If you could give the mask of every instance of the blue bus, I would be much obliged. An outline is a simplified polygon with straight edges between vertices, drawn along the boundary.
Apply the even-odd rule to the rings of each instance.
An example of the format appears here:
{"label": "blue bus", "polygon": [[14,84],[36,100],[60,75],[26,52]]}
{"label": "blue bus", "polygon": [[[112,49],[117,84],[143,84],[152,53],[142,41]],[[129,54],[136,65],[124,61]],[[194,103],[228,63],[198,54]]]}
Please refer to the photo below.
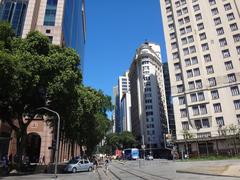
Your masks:
{"label": "blue bus", "polygon": [[127,148],[129,149],[124,149],[123,152],[124,159],[130,160],[134,160],[139,159],[139,149],[135,148]]}

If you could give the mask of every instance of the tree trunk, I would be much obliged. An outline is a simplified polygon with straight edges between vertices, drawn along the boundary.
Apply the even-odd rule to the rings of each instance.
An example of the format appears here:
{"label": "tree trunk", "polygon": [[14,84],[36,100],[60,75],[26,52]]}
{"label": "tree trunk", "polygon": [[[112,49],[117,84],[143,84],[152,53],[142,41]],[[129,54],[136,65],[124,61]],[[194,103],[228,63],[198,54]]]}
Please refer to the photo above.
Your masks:
{"label": "tree trunk", "polygon": [[73,140],[71,142],[71,157],[74,157],[74,153],[75,145],[74,147],[75,144]]}
{"label": "tree trunk", "polygon": [[27,132],[25,128],[21,128],[23,129],[19,129],[17,133],[17,155],[18,159],[17,162],[17,166],[20,170],[24,163],[24,162],[26,159],[26,154],[27,138]]}

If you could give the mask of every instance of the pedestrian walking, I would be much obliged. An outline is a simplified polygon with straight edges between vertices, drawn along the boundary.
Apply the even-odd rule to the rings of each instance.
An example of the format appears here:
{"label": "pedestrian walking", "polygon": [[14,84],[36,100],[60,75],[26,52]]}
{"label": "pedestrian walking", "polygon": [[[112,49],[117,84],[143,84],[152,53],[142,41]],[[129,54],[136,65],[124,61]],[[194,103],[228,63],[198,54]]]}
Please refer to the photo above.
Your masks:
{"label": "pedestrian walking", "polygon": [[8,175],[9,169],[9,164],[7,156],[4,155],[2,158],[3,164],[3,175],[6,176]]}
{"label": "pedestrian walking", "polygon": [[105,162],[104,166],[105,164],[105,169],[107,173],[109,169],[109,160],[107,159],[106,158]]}

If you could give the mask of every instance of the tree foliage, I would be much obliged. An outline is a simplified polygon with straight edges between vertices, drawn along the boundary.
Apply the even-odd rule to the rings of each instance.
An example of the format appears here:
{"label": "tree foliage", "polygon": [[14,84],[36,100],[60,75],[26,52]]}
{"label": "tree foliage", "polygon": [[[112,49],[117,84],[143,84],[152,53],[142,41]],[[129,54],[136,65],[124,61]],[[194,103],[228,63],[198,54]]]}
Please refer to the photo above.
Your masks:
{"label": "tree foliage", "polygon": [[[48,38],[39,32],[35,31],[29,33],[25,39],[16,38],[9,24],[5,23],[0,23],[0,85],[0,119],[8,123],[17,134],[17,153],[22,156],[25,152],[27,132],[27,128],[37,113],[42,113],[35,110],[39,107],[46,106],[60,113],[61,119],[61,133],[62,137],[66,138],[73,142],[76,142],[82,145],[86,145],[90,154],[94,148],[104,136],[110,125],[106,112],[112,108],[110,97],[103,94],[103,92],[95,90],[89,87],[85,87],[82,83],[82,74],[79,68],[80,62],[79,57],[75,51],[71,49],[50,44]],[[51,125],[55,127],[55,121],[51,121]]]}

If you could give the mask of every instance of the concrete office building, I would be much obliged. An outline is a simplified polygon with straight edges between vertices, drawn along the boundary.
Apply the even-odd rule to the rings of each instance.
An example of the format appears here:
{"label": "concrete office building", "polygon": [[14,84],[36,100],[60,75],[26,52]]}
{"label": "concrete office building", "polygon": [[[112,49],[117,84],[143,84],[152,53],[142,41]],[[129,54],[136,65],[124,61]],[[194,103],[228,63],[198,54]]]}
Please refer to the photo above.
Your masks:
{"label": "concrete office building", "polygon": [[[83,68],[84,49],[86,38],[86,28],[85,7],[84,0],[7,0],[0,0],[0,20],[4,20],[10,22],[17,36],[24,38],[30,31],[37,30],[48,36],[50,41],[54,44],[74,48],[78,53],[81,60],[81,67]],[[54,138],[53,130],[47,124],[42,117],[38,117],[33,121],[31,122],[27,129],[28,139],[27,156],[29,156],[31,162],[37,163],[41,154],[45,156],[46,163],[53,161],[53,151],[47,148],[52,146],[52,141]],[[10,154],[15,155],[16,151],[16,140],[13,132],[6,123],[0,123],[0,137],[5,137],[4,142],[0,140],[0,154]],[[71,149],[70,143],[66,140],[61,139],[59,150],[59,161],[69,160]],[[80,149],[78,145],[73,146],[75,153],[79,155]]]}
{"label": "concrete office building", "polygon": [[126,72],[121,76],[119,77],[118,81],[119,95],[120,113],[120,114],[121,132],[126,131],[130,131],[131,133],[131,115],[130,117],[131,111],[130,113],[131,107],[131,102],[130,87],[130,83],[128,75],[128,72]]}
{"label": "concrete office building", "polygon": [[165,89],[164,83],[163,70],[160,52],[160,46],[154,43],[146,42],[137,49],[137,50],[130,68],[129,72],[129,76],[131,91],[131,102],[132,104],[131,109],[132,131],[133,133],[142,144],[145,144],[145,147],[154,149],[159,148],[164,148],[164,134],[168,132],[169,128],[168,121],[167,109]]}
{"label": "concrete office building", "polygon": [[128,72],[126,72],[121,76],[119,76],[118,81],[118,85],[113,88],[114,96],[114,104],[115,110],[114,108],[115,122],[116,132],[120,133],[124,131],[131,131],[131,121],[130,110],[131,106],[130,91],[130,84],[128,76]]}
{"label": "concrete office building", "polygon": [[[231,125],[240,125],[240,93],[239,89],[240,75],[240,13],[240,1],[236,0],[160,0],[167,52],[170,77],[173,101],[177,138],[180,149],[189,141],[190,146],[184,148],[191,153],[202,154],[217,153],[227,151],[228,147],[222,134],[222,129]],[[190,137],[186,134],[190,134],[192,140],[187,140]]]}

